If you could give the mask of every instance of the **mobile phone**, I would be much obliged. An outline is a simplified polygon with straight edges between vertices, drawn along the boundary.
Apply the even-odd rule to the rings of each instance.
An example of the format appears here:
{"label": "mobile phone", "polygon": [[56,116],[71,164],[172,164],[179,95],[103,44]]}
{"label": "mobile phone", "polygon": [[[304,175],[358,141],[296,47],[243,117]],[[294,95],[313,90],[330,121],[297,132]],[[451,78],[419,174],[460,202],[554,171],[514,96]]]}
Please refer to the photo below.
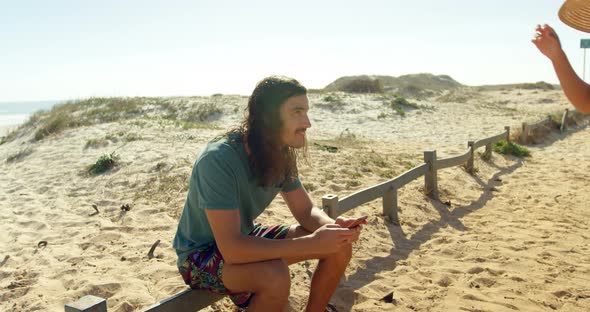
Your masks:
{"label": "mobile phone", "polygon": [[348,226],[348,228],[353,228],[361,224],[362,223],[364,223],[362,222],[368,218],[368,216],[366,215],[359,217],[355,222]]}

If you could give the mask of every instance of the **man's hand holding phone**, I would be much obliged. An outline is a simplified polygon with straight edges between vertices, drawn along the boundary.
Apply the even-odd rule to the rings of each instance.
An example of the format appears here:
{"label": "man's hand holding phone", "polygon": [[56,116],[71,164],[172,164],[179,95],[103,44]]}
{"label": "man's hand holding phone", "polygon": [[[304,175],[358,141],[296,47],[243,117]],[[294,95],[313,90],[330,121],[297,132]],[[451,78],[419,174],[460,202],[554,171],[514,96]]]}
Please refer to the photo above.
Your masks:
{"label": "man's hand holding phone", "polygon": [[363,224],[366,224],[368,216],[366,215],[356,218],[350,218],[338,217],[336,220],[336,224],[337,224],[343,227],[352,229],[357,227]]}

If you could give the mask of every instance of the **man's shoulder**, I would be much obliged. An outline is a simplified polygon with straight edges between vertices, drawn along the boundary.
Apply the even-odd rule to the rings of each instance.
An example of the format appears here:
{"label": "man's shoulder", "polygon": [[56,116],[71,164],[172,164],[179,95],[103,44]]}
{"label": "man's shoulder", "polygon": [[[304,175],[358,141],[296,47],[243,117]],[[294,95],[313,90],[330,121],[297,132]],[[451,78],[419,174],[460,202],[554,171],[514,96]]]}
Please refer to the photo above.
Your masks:
{"label": "man's shoulder", "polygon": [[241,149],[243,149],[243,143],[240,136],[235,135],[234,133],[230,133],[216,138],[208,143],[203,151],[199,157],[198,162],[199,162],[205,159],[209,159],[224,160],[230,162],[239,161],[241,154]]}

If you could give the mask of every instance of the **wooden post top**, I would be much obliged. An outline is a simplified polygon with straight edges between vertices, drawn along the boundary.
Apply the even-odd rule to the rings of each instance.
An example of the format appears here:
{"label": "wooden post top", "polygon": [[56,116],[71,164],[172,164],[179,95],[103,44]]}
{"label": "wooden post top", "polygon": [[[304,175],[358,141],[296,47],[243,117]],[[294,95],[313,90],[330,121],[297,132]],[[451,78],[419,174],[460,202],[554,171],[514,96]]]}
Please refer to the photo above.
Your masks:
{"label": "wooden post top", "polygon": [[322,199],[331,200],[335,198],[338,198],[338,196],[333,194],[327,194],[323,196]]}
{"label": "wooden post top", "polygon": [[106,312],[107,308],[106,299],[90,295],[86,295],[75,302],[66,304],[65,307],[65,312]]}

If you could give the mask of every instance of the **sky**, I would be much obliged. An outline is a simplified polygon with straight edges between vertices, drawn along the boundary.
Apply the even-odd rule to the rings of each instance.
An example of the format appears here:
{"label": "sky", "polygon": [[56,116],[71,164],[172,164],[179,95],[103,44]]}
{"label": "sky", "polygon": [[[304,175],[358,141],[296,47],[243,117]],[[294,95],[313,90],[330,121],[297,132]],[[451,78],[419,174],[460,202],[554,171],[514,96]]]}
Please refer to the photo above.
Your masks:
{"label": "sky", "polygon": [[562,0],[442,0],[400,1],[396,0],[330,1],[228,0],[196,1],[107,0],[97,1],[62,0],[16,1],[0,0],[0,102],[79,99],[95,96],[175,96],[208,95],[216,93],[249,95],[258,81],[267,76],[275,74],[293,77],[309,88],[322,88],[341,76],[368,74],[396,76],[415,73],[445,74],[466,85],[476,85],[542,81],[559,83],[550,63],[531,42],[536,24],[546,23],[554,27],[575,70],[582,76],[584,53],[579,40],[590,36],[565,25],[556,16]]}

